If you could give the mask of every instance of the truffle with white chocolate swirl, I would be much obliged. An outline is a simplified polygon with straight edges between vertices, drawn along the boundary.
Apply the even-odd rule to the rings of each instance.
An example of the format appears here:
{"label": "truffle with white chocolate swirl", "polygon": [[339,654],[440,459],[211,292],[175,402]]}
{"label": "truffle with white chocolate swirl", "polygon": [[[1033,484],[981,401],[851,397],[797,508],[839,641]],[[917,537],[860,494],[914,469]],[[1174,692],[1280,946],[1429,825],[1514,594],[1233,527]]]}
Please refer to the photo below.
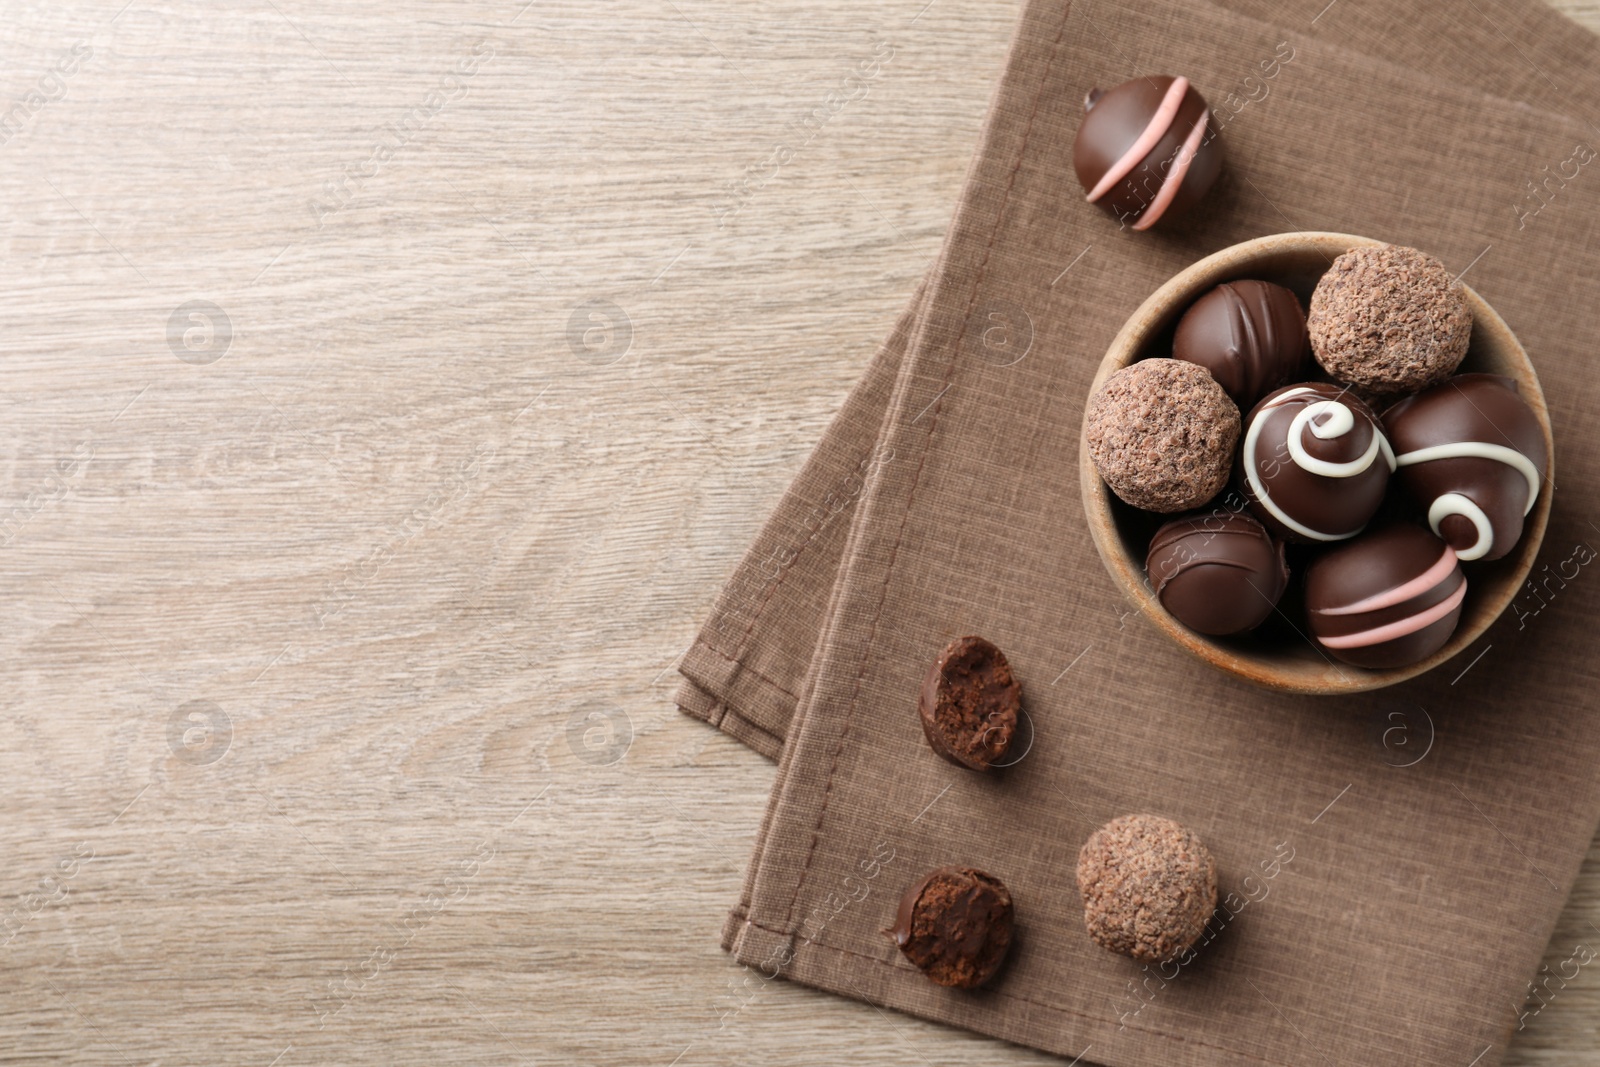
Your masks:
{"label": "truffle with white chocolate swirl", "polygon": [[1274,533],[1290,541],[1315,544],[1345,540],[1360,534],[1382,503],[1396,459],[1373,411],[1345,388],[1327,383],[1308,383],[1282,388],[1268,395],[1249,413],[1239,460],[1241,488],[1258,518]]}
{"label": "truffle with white chocolate swirl", "polygon": [[1314,559],[1306,574],[1306,600],[1311,634],[1318,647],[1333,657],[1360,667],[1380,669],[1408,666],[1436,653],[1450,639],[1459,621],[1467,583],[1453,549],[1418,525],[1395,525],[1370,533]]}
{"label": "truffle with white chocolate swirl", "polygon": [[1495,560],[1507,555],[1520,539],[1526,515],[1532,510],[1550,466],[1547,442],[1537,416],[1518,393],[1515,381],[1494,374],[1461,374],[1392,406],[1382,419],[1395,451],[1401,482],[1426,508],[1429,525],[1464,560]]}

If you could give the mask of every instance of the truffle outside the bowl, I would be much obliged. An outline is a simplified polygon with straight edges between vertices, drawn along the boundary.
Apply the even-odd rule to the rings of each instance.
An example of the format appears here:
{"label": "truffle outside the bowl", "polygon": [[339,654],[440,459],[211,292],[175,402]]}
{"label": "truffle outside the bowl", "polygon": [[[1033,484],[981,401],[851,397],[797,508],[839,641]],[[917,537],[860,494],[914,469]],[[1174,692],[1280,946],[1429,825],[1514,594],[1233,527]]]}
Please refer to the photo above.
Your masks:
{"label": "truffle outside the bowl", "polygon": [[[1502,560],[1469,565],[1467,593],[1459,626],[1445,646],[1428,659],[1398,669],[1366,670],[1332,661],[1305,637],[1305,625],[1288,605],[1280,640],[1208,637],[1185,628],[1164,609],[1151,592],[1143,566],[1149,537],[1162,517],[1145,515],[1118,500],[1097,474],[1085,442],[1080,437],[1080,484],[1086,517],[1098,551],[1114,582],[1160,630],[1194,655],[1217,668],[1261,686],[1285,692],[1329,695],[1378,689],[1410,679],[1444,663],[1477,641],[1516,597],[1537,556],[1549,517],[1554,476],[1554,453],[1548,410],[1533,366],[1508,326],[1480,296],[1462,285],[1474,318],[1470,348],[1457,373],[1486,372],[1511,377],[1543,428],[1553,462],[1516,548]],[[1233,245],[1201,260],[1160,286],[1123,326],[1104,357],[1088,395],[1093,396],[1111,373],[1141,359],[1165,355],[1178,318],[1195,300],[1221,282],[1255,278],[1287,286],[1305,300],[1334,259],[1350,249],[1385,244],[1368,238],[1334,233],[1304,232],[1268,236]]]}

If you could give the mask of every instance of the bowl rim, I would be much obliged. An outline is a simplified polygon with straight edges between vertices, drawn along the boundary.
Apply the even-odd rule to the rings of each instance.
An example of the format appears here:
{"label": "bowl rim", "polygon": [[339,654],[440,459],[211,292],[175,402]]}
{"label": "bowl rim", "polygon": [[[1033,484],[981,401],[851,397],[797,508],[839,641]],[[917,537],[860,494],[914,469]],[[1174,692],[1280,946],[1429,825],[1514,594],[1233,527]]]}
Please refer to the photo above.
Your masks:
{"label": "bowl rim", "polygon": [[1105,352],[1085,399],[1085,417],[1079,438],[1080,487],[1085,515],[1098,554],[1114,582],[1137,604],[1144,616],[1182,648],[1213,667],[1267,689],[1298,694],[1331,695],[1365,692],[1388,687],[1427,673],[1465,650],[1493,626],[1520,592],[1539,554],[1551,511],[1555,470],[1555,449],[1548,407],[1532,361],[1502,317],[1470,286],[1460,283],[1473,314],[1474,330],[1483,329],[1516,365],[1511,375],[1541,425],[1550,461],[1537,501],[1527,517],[1505,588],[1479,604],[1478,619],[1468,626],[1466,618],[1442,649],[1418,663],[1392,669],[1368,669],[1342,664],[1321,653],[1333,670],[1314,677],[1285,670],[1265,657],[1222,645],[1183,626],[1162,607],[1148,586],[1143,559],[1135,559],[1124,549],[1112,508],[1111,493],[1093,465],[1086,438],[1088,403],[1112,373],[1131,363],[1157,328],[1170,321],[1178,305],[1186,305],[1229,276],[1244,277],[1250,262],[1276,254],[1320,252],[1330,261],[1349,250],[1394,243],[1366,237],[1327,231],[1298,231],[1267,235],[1228,246],[1198,260],[1157,288],[1124,323]]}

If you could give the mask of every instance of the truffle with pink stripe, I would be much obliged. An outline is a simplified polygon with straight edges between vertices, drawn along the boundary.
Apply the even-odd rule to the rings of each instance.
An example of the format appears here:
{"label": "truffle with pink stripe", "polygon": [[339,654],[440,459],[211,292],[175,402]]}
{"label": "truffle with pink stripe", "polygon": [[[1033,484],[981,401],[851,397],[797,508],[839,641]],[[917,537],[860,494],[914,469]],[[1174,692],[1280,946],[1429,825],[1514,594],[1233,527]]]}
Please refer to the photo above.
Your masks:
{"label": "truffle with pink stripe", "polygon": [[1402,667],[1427,659],[1445,645],[1456,629],[1466,591],[1466,580],[1455,551],[1441,539],[1420,526],[1401,524],[1378,530],[1317,558],[1306,573],[1306,599],[1312,639],[1329,656],[1368,669]]}
{"label": "truffle with pink stripe", "polygon": [[1205,100],[1184,77],[1156,76],[1133,79],[1108,91],[1092,89],[1085,98],[1086,114],[1074,140],[1074,168],[1088,199],[1135,230],[1142,231],[1193,206],[1207,192],[1221,171],[1222,149]]}

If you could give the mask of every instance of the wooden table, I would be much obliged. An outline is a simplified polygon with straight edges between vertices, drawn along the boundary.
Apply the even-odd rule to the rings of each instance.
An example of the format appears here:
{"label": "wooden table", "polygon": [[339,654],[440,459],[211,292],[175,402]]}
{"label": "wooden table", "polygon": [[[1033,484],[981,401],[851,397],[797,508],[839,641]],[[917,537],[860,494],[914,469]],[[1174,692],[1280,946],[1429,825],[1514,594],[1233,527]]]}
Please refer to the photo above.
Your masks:
{"label": "wooden table", "polygon": [[[978,0],[771,0],[322,4],[301,0],[120,0],[70,5],[12,0],[0,28],[0,100],[14,100],[0,146],[5,218],[0,330],[0,544],[9,613],[2,641],[0,1062],[114,1064],[761,1064],[1056,1063],[1048,1057],[783,983],[751,982],[716,947],[774,774],[771,764],[674,710],[672,667],[719,587],[937,251],[1019,6]],[[1509,1063],[1600,1065],[1600,977],[1586,970],[1528,1024]],[[893,55],[869,89],[774,167],[771,149],[885,42]],[[1600,948],[1600,858],[1592,858],[1548,953],[1553,969],[1580,942]],[[597,353],[573,342],[575,314],[612,316]],[[1597,28],[1600,6],[1561,4]]]}

